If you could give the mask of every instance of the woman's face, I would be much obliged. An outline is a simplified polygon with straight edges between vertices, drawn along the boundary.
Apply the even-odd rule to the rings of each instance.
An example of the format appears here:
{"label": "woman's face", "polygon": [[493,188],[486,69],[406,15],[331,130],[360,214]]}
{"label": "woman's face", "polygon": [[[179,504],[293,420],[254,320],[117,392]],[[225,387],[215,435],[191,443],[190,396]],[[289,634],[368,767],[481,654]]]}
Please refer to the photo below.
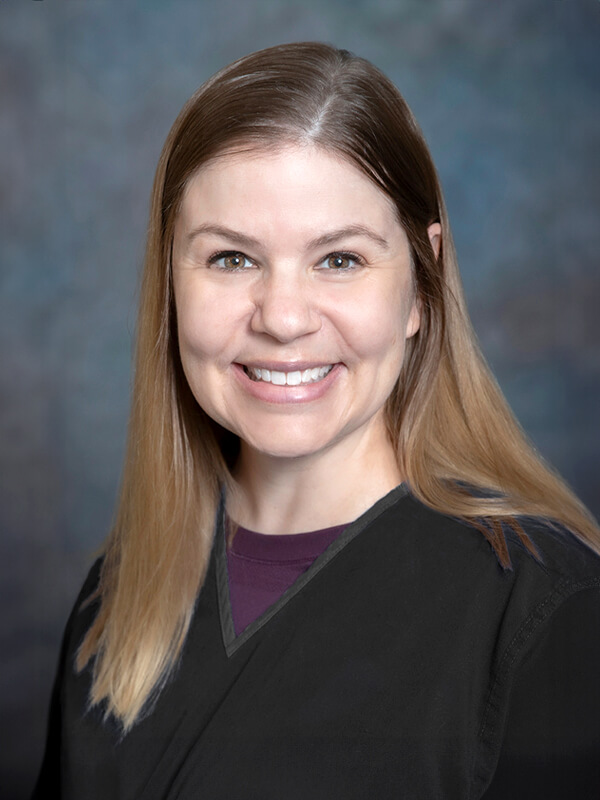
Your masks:
{"label": "woman's face", "polygon": [[347,454],[359,443],[382,442],[383,407],[394,386],[402,364],[406,339],[418,331],[419,315],[412,284],[409,245],[391,202],[364,174],[348,162],[319,148],[290,146],[274,151],[260,150],[250,154],[226,154],[199,170],[188,184],[176,224],[173,251],[173,275],[180,353],[185,374],[196,400],[211,418],[240,437],[243,447],[272,456],[288,458],[317,455],[334,447]]}

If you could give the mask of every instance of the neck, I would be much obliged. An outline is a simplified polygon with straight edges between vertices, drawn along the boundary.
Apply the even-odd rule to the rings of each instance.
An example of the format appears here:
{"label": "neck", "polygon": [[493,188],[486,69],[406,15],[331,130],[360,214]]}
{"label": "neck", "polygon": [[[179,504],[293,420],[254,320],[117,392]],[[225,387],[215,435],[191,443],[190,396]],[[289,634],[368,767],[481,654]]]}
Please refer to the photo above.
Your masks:
{"label": "neck", "polygon": [[228,498],[228,514],[237,523],[247,528],[265,533],[296,533],[330,527],[351,522],[402,481],[394,451],[385,431],[382,427],[354,439],[350,438],[322,452],[295,458],[279,458],[258,452],[242,444],[239,461],[234,474],[236,491]]}

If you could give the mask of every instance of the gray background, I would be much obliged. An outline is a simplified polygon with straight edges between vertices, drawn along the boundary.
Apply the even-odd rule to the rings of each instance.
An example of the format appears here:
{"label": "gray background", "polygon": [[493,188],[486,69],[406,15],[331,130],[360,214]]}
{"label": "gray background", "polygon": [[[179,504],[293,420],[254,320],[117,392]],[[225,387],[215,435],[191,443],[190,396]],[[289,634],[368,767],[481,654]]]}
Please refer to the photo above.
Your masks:
{"label": "gray background", "polygon": [[0,59],[1,447],[0,544],[2,670],[0,687],[3,739],[0,749],[0,794],[10,800],[27,796],[40,761],[47,704],[62,626],[92,558],[109,526],[121,467],[129,393],[131,337],[151,180],[162,142],[178,110],[195,88],[218,68],[246,52],[280,42],[309,39],[332,41],[372,60],[396,82],[417,115],[431,147],[444,186],[471,311],[481,343],[515,412],[543,455],[556,466],[597,515],[600,510],[598,463],[600,435],[596,422],[600,384],[599,316],[600,178],[598,166],[600,46],[599,0],[356,0],[304,1],[258,0],[108,2],[101,0],[3,0],[0,4]]}

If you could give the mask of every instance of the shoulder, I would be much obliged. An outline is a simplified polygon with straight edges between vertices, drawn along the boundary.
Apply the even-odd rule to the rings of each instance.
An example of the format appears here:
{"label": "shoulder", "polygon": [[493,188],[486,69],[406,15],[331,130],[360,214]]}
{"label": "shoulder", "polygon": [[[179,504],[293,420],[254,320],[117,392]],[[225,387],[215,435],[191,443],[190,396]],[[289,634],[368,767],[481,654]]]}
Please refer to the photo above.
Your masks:
{"label": "shoulder", "polygon": [[98,604],[98,593],[102,568],[104,561],[103,557],[98,557],[89,570],[78,596],[74,606],[73,613],[75,614],[84,612],[89,607],[96,608]]}
{"label": "shoulder", "polygon": [[494,669],[503,671],[508,663],[514,665],[550,621],[553,615],[567,599],[577,593],[590,591],[592,598],[600,598],[600,557],[570,533],[537,520],[523,520],[524,530],[538,550],[539,558],[532,556],[513,531],[505,531],[512,568],[503,568],[490,544],[476,527],[429,508],[407,493],[398,493],[369,526],[358,548],[357,558],[372,571],[376,572],[392,603],[406,602],[407,593],[414,608],[435,610],[438,618],[442,608],[444,618],[471,639],[481,643],[481,657],[489,661],[489,649],[493,647]]}
{"label": "shoulder", "polygon": [[[537,550],[537,558],[526,548],[516,531],[508,527],[504,529],[511,565],[508,569],[502,567],[492,547],[476,527],[427,508],[412,496],[408,496],[404,516],[409,520],[414,537],[425,540],[418,545],[429,554],[429,561],[440,576],[449,571],[461,576],[461,582],[452,581],[456,590],[469,593],[470,587],[477,586],[478,601],[488,613],[495,609],[500,627],[498,644],[517,647],[520,639],[524,641],[538,628],[543,629],[544,625],[568,599],[583,592],[588,596],[579,601],[587,606],[600,602],[600,556],[568,530],[541,519],[519,519],[523,531]],[[568,607],[578,607],[575,599]]]}
{"label": "shoulder", "polygon": [[600,672],[600,556],[569,531],[540,519],[520,520],[523,529],[537,550],[537,559],[526,548],[515,531],[506,528],[505,532],[512,568],[504,570],[482,533],[468,524],[436,512],[409,496],[389,519],[408,534],[411,547],[435,578],[427,586],[448,605],[454,605],[457,614],[456,631],[467,629],[470,677],[475,686],[478,670],[482,677],[474,777],[477,797],[498,771],[491,797],[505,797],[517,774],[525,788],[538,781],[537,791],[525,791],[531,797],[553,797],[551,781],[564,787],[576,777],[585,781],[598,767],[595,754],[600,746],[600,693],[597,676]]}
{"label": "shoulder", "polygon": [[74,661],[78,648],[91,625],[98,611],[100,603],[98,593],[103,557],[96,560],[90,568],[76,599],[66,625],[63,640],[62,657],[63,667],[68,667]]}
{"label": "shoulder", "polygon": [[432,509],[418,500],[408,492],[393,503],[381,517],[379,524],[393,537],[397,533],[402,535],[403,544],[415,545],[425,555],[429,554],[433,562],[437,559],[441,567],[479,570],[483,568],[504,575],[505,581],[526,580],[549,586],[562,582],[574,586],[580,583],[600,582],[600,555],[566,529],[542,519],[529,518],[518,521],[537,551],[538,559],[528,551],[515,530],[505,525],[504,531],[511,563],[510,569],[506,570],[502,568],[494,551],[481,532],[475,526]]}
{"label": "shoulder", "polygon": [[[446,616],[454,614],[456,626],[469,626],[469,636],[482,644],[480,656],[490,664],[494,686],[508,689],[515,671],[553,628],[559,636],[566,636],[571,621],[579,616],[595,614],[600,607],[600,556],[569,532],[540,520],[522,520],[523,529],[537,549],[538,559],[531,554],[512,530],[505,530],[511,565],[510,569],[503,568],[489,543],[477,528],[431,509],[408,494],[398,499],[379,519],[376,524],[382,540],[380,561],[394,563],[394,570],[405,583],[412,581],[415,601],[426,606],[432,594]],[[565,646],[573,646],[573,638],[584,638],[589,626],[572,626],[571,641],[565,640]],[[393,592],[396,584],[389,581]]]}
{"label": "shoulder", "polygon": [[[453,630],[453,646],[468,654],[470,685],[481,685],[474,784],[482,792],[501,761],[491,797],[507,797],[518,767],[531,781],[545,779],[538,785],[548,788],[548,775],[562,787],[576,775],[588,776],[597,769],[595,756],[600,746],[600,687],[596,678],[600,671],[600,556],[569,531],[540,519],[519,520],[523,529],[537,550],[537,559],[528,551],[515,531],[506,528],[505,532],[512,568],[504,570],[483,534],[471,525],[428,508],[411,495],[404,496],[383,514],[379,525],[390,551],[399,553],[398,561],[408,559],[418,578],[417,602],[427,605],[429,595],[436,597],[436,613],[443,618],[444,628]],[[557,795],[529,792],[530,797]]]}
{"label": "shoulder", "polygon": [[600,745],[600,637],[600,557],[570,533],[532,520],[525,529],[539,551],[540,560],[536,560],[513,541],[509,543],[513,565],[511,590],[506,600],[504,617],[499,626],[488,691],[479,734],[480,748],[479,776],[490,776],[497,767],[490,799],[504,797],[508,786],[518,781],[527,797],[589,796],[592,785],[598,788],[600,777],[596,760]]}

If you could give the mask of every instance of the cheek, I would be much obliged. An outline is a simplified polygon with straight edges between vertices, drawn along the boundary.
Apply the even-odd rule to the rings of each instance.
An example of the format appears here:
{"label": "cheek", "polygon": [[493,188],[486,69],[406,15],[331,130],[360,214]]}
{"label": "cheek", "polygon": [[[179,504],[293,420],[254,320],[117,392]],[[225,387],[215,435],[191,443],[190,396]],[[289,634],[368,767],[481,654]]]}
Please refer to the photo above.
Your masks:
{"label": "cheek", "polygon": [[208,298],[198,297],[189,292],[184,295],[176,295],[177,323],[178,339],[182,359],[214,359],[224,354],[228,344],[232,339],[233,328],[232,321],[232,315],[218,303],[211,302]]}
{"label": "cheek", "polygon": [[345,321],[347,334],[346,340],[350,342],[353,350],[358,358],[369,359],[380,362],[388,360],[395,362],[401,360],[405,345],[405,335],[408,318],[408,314],[401,301],[391,303],[389,297],[371,302],[366,301],[356,305],[352,314],[347,316]]}
{"label": "cheek", "polygon": [[221,378],[224,371],[221,367],[221,361],[226,365],[224,344],[228,338],[224,329],[222,316],[211,312],[210,306],[204,307],[180,301],[177,305],[177,332],[180,358],[183,371],[190,389],[196,401],[209,417],[222,424],[219,413],[222,382]]}

